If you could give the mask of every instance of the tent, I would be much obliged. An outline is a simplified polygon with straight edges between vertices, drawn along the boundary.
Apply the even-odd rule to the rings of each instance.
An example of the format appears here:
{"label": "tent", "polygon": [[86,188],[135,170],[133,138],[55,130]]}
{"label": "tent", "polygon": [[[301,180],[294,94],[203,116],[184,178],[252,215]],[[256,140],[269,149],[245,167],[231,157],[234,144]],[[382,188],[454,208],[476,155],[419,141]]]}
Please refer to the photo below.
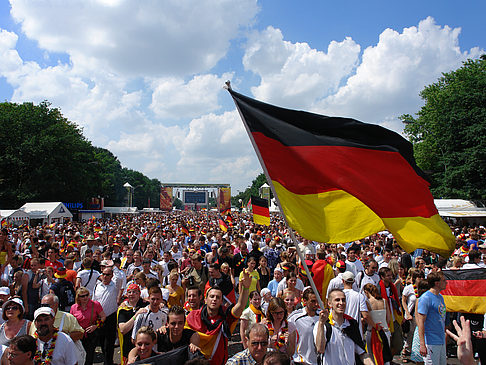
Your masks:
{"label": "tent", "polygon": [[457,199],[435,199],[434,202],[438,210],[440,216],[444,218],[448,218],[454,221],[458,221],[462,223],[479,224],[486,224],[486,207],[479,207],[472,201]]}
{"label": "tent", "polygon": [[30,220],[30,214],[19,209],[17,210],[0,210],[0,220],[4,220],[4,219],[9,223],[13,224],[14,225],[20,225],[24,223],[28,224]]}
{"label": "tent", "polygon": [[30,215],[30,219],[35,220],[41,220],[43,224],[47,223],[48,224],[55,223],[53,222],[62,223],[66,219],[72,220],[73,216],[71,213],[62,202],[41,202],[39,203],[27,203],[23,205],[20,209]]}

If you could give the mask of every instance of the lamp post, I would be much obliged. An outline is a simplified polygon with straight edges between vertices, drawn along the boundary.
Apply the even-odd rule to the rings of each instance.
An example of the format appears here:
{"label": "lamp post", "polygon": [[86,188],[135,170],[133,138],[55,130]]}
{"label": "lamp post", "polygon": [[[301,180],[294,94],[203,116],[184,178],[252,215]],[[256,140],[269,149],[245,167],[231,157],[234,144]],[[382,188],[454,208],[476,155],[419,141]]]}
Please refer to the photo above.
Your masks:
{"label": "lamp post", "polygon": [[133,186],[132,186],[127,182],[122,186],[125,187],[127,190],[127,206],[130,207],[132,206],[133,198]]}

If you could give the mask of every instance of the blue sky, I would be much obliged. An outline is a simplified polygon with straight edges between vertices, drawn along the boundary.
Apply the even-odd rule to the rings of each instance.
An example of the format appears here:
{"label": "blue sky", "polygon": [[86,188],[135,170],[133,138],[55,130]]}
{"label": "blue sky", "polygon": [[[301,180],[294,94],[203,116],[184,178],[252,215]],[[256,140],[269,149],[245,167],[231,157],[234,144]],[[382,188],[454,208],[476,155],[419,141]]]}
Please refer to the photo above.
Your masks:
{"label": "blue sky", "polygon": [[232,183],[233,193],[246,187],[262,171],[230,97],[222,88],[225,80],[231,80],[234,90],[273,104],[330,115],[353,117],[366,122],[376,123],[400,132],[402,127],[397,117],[404,113],[415,113],[422,106],[418,93],[442,74],[460,66],[465,59],[478,57],[486,48],[485,1],[423,1],[349,1],[343,2],[270,0],[258,2],[254,0],[146,1],[110,0],[58,1],[0,0],[0,99],[17,102],[47,100],[60,109],[66,117],[80,125],[88,139],[95,145],[107,148],[118,156],[122,164],[165,182]]}

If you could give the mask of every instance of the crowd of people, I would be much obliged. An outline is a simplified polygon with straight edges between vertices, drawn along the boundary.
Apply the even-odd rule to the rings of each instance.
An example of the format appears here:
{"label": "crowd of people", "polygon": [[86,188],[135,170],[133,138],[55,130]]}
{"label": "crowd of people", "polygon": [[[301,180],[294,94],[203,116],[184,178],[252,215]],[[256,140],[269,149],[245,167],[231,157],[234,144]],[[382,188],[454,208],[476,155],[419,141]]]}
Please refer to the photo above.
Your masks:
{"label": "crowd of people", "polygon": [[[422,249],[409,253],[402,250],[388,232],[381,232],[359,241],[339,244],[316,243],[296,235],[295,242],[280,215],[272,215],[270,226],[256,226],[248,214],[233,212],[226,217],[227,225],[220,225],[218,215],[212,213],[172,211],[167,213],[119,216],[115,218],[45,225],[2,228],[0,236],[0,344],[2,364],[94,364],[97,346],[101,347],[104,364],[114,365],[114,350],[119,345],[122,365],[174,353],[187,364],[391,364],[396,355],[405,363],[446,364],[446,359],[457,346],[457,355],[462,363],[473,364],[475,355],[486,362],[486,332],[482,315],[448,313],[440,292],[446,288],[444,270],[477,269],[486,268],[485,227],[451,227],[457,239],[456,252],[448,259]],[[235,354],[229,353],[229,343],[238,328],[243,350]],[[304,261],[317,288],[317,292],[312,289]],[[297,255],[296,242],[302,256]]]}

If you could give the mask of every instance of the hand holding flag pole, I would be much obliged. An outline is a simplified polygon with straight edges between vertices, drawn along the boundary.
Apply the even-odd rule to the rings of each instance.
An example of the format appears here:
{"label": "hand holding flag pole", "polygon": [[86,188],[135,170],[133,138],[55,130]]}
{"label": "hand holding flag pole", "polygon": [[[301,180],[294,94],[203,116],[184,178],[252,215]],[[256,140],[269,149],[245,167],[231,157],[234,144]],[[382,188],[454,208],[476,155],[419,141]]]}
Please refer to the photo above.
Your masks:
{"label": "hand holding flag pole", "polygon": [[[257,155],[273,194],[277,202],[277,204],[284,219],[292,240],[295,246],[297,254],[303,266],[310,283],[313,291],[318,301],[320,307],[323,311],[326,308],[318,291],[308,267],[305,261],[305,258],[299,247],[299,245],[294,233],[293,229],[289,225],[286,216],[274,187],[273,182],[269,175],[266,167],[259,150],[256,144],[251,132],[248,127],[246,123],[243,123],[251,141],[253,147]],[[232,90],[231,89],[230,81],[226,81],[226,85],[224,88],[228,90]],[[243,121],[245,120],[237,104],[236,105],[238,110]]]}

